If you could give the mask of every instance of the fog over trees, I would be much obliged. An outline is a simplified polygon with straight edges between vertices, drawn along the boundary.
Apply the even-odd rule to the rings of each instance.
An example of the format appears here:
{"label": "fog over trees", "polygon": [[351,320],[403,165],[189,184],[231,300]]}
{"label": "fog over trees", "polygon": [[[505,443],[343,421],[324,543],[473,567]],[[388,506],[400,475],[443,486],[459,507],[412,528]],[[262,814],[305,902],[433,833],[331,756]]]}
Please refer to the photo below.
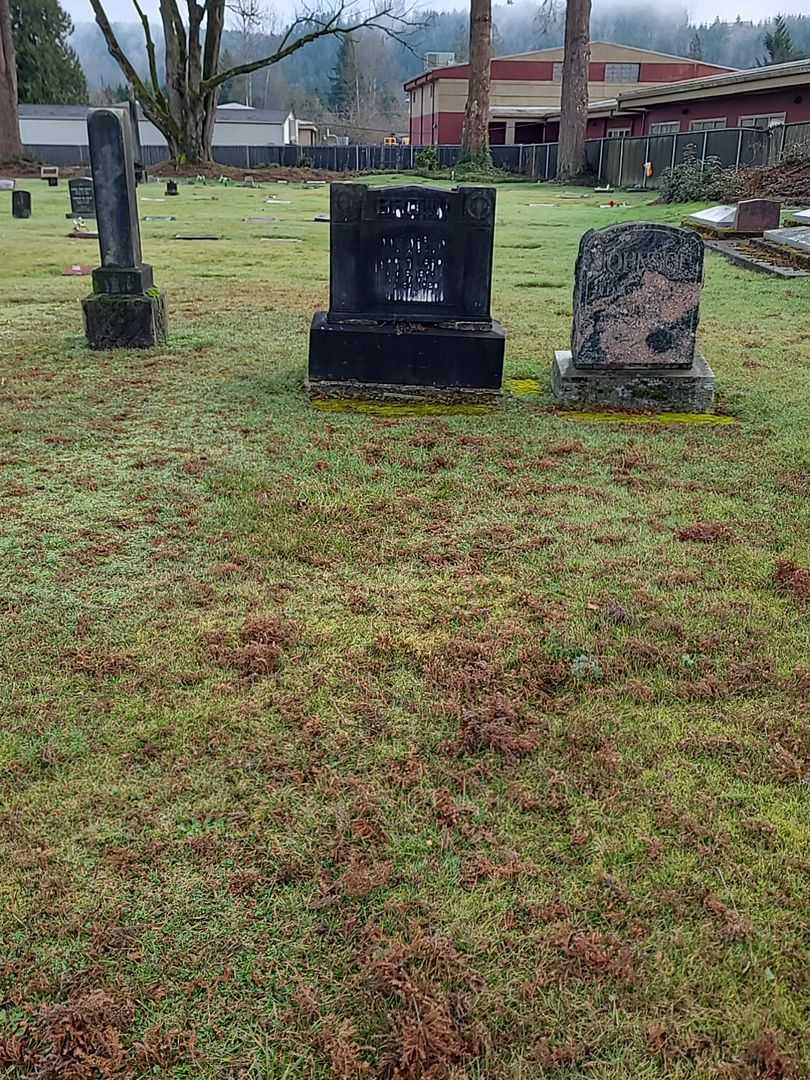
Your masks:
{"label": "fog over trees", "polygon": [[[294,108],[299,117],[339,120],[350,135],[388,129],[405,130],[407,112],[401,83],[423,70],[422,58],[427,51],[454,52],[465,60],[469,7],[451,11],[418,13],[429,25],[410,34],[409,47],[370,31],[358,33],[353,49],[359,71],[352,95],[348,87],[354,62],[336,38],[316,41],[268,71],[256,73],[249,88],[238,80],[224,86],[220,100],[247,100],[258,108]],[[603,40],[695,58],[732,67],[753,67],[765,54],[765,36],[774,32],[775,20],[691,23],[685,9],[658,10],[636,4],[601,4],[595,0],[591,22],[591,40]],[[561,45],[564,38],[562,21],[550,23],[541,17],[539,3],[518,2],[493,7],[493,55],[498,56]],[[69,42],[79,55],[91,92],[101,97],[123,81],[95,23],[78,23]],[[223,52],[242,61],[268,54],[284,32],[284,26],[271,20],[266,32],[246,33],[244,28],[224,31]],[[145,75],[147,68],[142,29],[135,21],[114,27],[125,50]],[[810,55],[810,16],[784,16],[784,24],[797,55]],[[163,67],[160,27],[154,26],[160,71]]]}

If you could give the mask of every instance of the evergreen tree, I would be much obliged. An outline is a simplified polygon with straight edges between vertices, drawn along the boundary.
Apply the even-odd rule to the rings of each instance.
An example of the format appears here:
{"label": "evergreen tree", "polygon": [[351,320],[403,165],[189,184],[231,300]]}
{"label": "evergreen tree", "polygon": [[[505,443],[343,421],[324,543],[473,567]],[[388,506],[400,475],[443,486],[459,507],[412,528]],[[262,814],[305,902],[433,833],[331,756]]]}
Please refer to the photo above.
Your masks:
{"label": "evergreen tree", "polygon": [[359,111],[362,88],[362,80],[357,61],[356,50],[354,39],[349,35],[342,37],[335,66],[330,76],[329,107],[336,115],[346,117]]}
{"label": "evergreen tree", "polygon": [[688,53],[689,58],[698,61],[702,61],[704,58],[702,41],[699,33],[695,32],[690,42]]}
{"label": "evergreen tree", "polygon": [[88,96],[86,80],[77,55],[67,40],[73,29],[71,19],[56,0],[11,0],[10,6],[16,53],[18,92],[20,102],[43,104],[86,103]]}
{"label": "evergreen tree", "polygon": [[767,66],[784,63],[802,58],[794,47],[790,32],[782,15],[777,15],[774,21],[774,30],[765,34],[763,41],[765,45],[767,56],[758,61],[758,66]]}

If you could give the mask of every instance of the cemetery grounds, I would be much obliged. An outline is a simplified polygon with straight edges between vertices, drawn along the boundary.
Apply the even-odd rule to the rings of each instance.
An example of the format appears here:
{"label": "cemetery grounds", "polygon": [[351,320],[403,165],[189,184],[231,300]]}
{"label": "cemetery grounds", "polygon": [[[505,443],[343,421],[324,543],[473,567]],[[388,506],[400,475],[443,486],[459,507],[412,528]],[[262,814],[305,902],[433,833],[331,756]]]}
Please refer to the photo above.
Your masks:
{"label": "cemetery grounds", "polygon": [[[621,423],[567,418],[551,408],[548,379],[553,350],[569,346],[574,257],[584,229],[633,219],[678,223],[692,207],[649,206],[650,195],[628,195],[629,209],[600,209],[605,196],[563,199],[556,187],[511,183],[499,189],[492,313],[507,326],[507,395],[497,412],[400,415],[315,410],[303,392],[310,316],[327,305],[328,269],[328,187],[181,185],[179,198],[163,198],[162,183],[140,188],[140,214],[178,219],[142,223],[144,252],[169,300],[170,344],[153,352],[89,353],[84,343],[79,302],[91,279],[60,276],[70,263],[97,264],[97,243],[67,239],[67,190],[32,181],[33,219],[12,222],[8,197],[0,217],[0,665],[0,1072],[7,1076],[528,1078],[799,1077],[810,1075],[810,722],[810,498],[810,281],[759,277],[708,255],[699,342],[718,379],[718,408],[729,423]],[[175,232],[222,232],[220,242],[174,242]]]}

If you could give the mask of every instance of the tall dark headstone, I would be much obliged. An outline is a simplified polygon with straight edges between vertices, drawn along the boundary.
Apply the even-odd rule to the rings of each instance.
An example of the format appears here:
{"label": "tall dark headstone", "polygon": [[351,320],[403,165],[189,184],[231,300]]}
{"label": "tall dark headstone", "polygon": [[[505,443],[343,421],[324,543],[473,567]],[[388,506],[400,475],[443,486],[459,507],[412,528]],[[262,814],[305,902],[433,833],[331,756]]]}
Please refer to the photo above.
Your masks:
{"label": "tall dark headstone", "polygon": [[572,350],[556,353],[552,374],[555,397],[565,405],[595,405],[648,411],[707,411],[713,404],[714,375],[695,346],[703,275],[704,242],[696,232],[659,224],[627,223],[589,231],[581,239],[575,274]]}
{"label": "tall dark headstone", "polygon": [[330,310],[315,313],[310,333],[309,388],[313,396],[486,401],[500,393],[505,339],[503,328],[491,319],[490,302],[496,192],[493,188],[463,187],[449,191],[418,186],[371,188],[364,184],[338,183],[331,186],[330,227]]}
{"label": "tall dark headstone", "polygon": [[16,189],[12,191],[12,217],[19,219],[26,219],[31,217],[32,210],[31,205],[31,193],[22,189]]}
{"label": "tall dark headstone", "polygon": [[87,123],[101,261],[101,265],[93,271],[93,294],[83,301],[86,334],[91,348],[140,348],[154,346],[166,338],[166,317],[164,296],[154,287],[152,267],[142,261],[133,160],[131,129],[128,114],[120,109],[100,108],[90,111]]}
{"label": "tall dark headstone", "polygon": [[140,136],[140,128],[138,108],[137,102],[130,91],[130,96],[128,102],[129,115],[133,139],[134,172],[136,185],[143,183],[146,179],[146,170]]}
{"label": "tall dark headstone", "polygon": [[68,180],[68,187],[71,209],[65,216],[69,218],[95,218],[95,200],[93,180],[88,177],[76,177]]}

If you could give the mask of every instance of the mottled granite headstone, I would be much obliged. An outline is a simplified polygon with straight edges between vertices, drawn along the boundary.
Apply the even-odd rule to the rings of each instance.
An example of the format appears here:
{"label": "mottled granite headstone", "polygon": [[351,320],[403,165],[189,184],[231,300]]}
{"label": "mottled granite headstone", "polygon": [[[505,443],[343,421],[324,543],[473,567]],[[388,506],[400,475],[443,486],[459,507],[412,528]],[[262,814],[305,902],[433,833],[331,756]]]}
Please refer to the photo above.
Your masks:
{"label": "mottled granite headstone", "polygon": [[127,111],[110,107],[90,110],[87,125],[101,260],[101,265],[93,273],[94,295],[83,301],[86,333],[91,348],[151,347],[166,337],[165,299],[154,286],[151,266],[143,263],[138,219],[131,124]]}
{"label": "mottled granite headstone", "polygon": [[26,219],[31,217],[31,196],[30,192],[20,189],[12,190],[12,217],[20,219]]}
{"label": "mottled granite headstone", "polygon": [[701,237],[693,231],[658,224],[626,223],[586,232],[581,241],[576,267],[572,344],[574,367],[608,369],[633,367],[681,369],[690,368],[694,359],[703,271],[704,246]]}
{"label": "mottled granite headstone", "polygon": [[68,187],[71,206],[71,210],[67,217],[95,217],[95,199],[93,181],[87,176],[68,179]]}
{"label": "mottled granite headstone", "polygon": [[751,199],[740,201],[737,206],[736,221],[735,225],[736,231],[746,233],[762,233],[768,229],[775,229],[779,227],[780,221],[781,205],[778,201],[769,199]]}

